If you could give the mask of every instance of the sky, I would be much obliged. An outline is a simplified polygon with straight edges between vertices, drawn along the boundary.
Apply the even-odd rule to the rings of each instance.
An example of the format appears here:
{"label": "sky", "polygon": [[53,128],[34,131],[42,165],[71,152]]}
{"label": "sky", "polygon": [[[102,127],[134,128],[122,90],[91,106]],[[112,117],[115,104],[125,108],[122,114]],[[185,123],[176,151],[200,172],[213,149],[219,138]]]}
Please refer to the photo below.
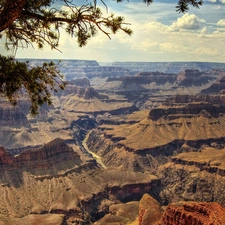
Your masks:
{"label": "sky", "polygon": [[[205,62],[225,62],[225,0],[205,0],[203,5],[200,9],[196,9],[190,6],[190,10],[184,14],[176,12],[176,5],[178,1],[155,0],[153,4],[147,6],[140,0],[131,0],[120,3],[111,0],[107,0],[106,3],[108,10],[102,5],[100,6],[105,14],[115,13],[116,15],[125,17],[125,22],[129,23],[128,27],[134,31],[131,37],[121,31],[114,35],[111,35],[111,40],[102,33],[91,39],[85,47],[79,48],[76,40],[61,31],[61,35],[59,48],[61,52],[51,49],[46,45],[43,50],[34,49],[31,47],[27,49],[18,49],[16,56],[18,58],[75,59],[97,60],[99,62],[129,61],[154,62],[194,61]],[[11,54],[10,52],[6,52],[3,47],[4,36],[0,43],[0,51],[4,54]]]}

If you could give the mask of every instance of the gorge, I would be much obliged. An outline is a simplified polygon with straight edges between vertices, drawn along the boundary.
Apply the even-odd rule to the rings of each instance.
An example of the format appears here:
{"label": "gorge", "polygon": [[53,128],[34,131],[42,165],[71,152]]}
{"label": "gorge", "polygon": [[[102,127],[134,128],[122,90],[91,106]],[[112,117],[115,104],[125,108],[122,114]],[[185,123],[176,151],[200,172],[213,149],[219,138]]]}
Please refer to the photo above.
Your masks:
{"label": "gorge", "polygon": [[[166,69],[166,64],[147,65],[141,70],[141,64],[125,68],[126,63],[111,67],[101,66],[95,61],[75,61],[62,61],[61,70],[65,72],[67,83],[66,89],[54,94],[52,106],[42,106],[36,118],[29,115],[29,103],[24,95],[15,109],[2,99],[0,103],[0,142],[2,146],[0,150],[0,224],[25,224],[70,225],[74,224],[85,225],[91,224],[100,225],[124,224],[131,225],[159,224],[158,225],[204,224],[208,221],[215,224],[223,224],[224,204],[225,169],[224,165],[225,145],[225,99],[223,83],[224,73],[223,64],[168,64]],[[163,69],[151,71],[149,66]],[[213,222],[213,218],[221,218],[220,222]],[[32,63],[36,64],[42,62],[35,59]],[[198,219],[195,213],[202,215]]]}

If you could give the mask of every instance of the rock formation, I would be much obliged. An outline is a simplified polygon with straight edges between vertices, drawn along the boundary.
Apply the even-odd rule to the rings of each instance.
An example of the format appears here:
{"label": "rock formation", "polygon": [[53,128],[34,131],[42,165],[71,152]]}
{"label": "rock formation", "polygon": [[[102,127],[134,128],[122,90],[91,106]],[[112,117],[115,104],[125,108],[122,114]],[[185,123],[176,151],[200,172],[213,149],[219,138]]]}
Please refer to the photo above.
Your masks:
{"label": "rock formation", "polygon": [[180,72],[185,70],[186,69],[196,69],[200,71],[205,71],[215,69],[221,69],[221,70],[225,69],[225,64],[223,63],[218,63],[198,62],[114,62],[113,61],[112,66],[122,67],[130,70],[131,71],[146,72],[153,71],[157,71],[167,73],[180,73]]}
{"label": "rock formation", "polygon": [[70,81],[67,81],[68,84],[72,83],[70,84],[72,84],[86,88],[90,87],[91,85],[90,86],[90,81],[86,78],[77,78],[79,79],[74,79]]}
{"label": "rock formation", "polygon": [[170,120],[178,118],[185,118],[189,117],[190,118],[195,116],[199,114],[205,115],[206,116],[218,118],[220,116],[224,113],[225,113],[225,95],[175,95],[177,96],[167,99],[161,106],[150,111],[149,115],[149,119],[156,121],[160,119],[161,118],[166,118]]}
{"label": "rock formation", "polygon": [[[3,166],[5,167],[3,168],[29,168],[29,167],[37,169],[43,169],[43,168],[47,169],[53,167],[55,163],[59,163],[63,161],[65,162],[68,160],[73,160],[74,163],[80,163],[80,156],[70,147],[62,140],[58,138],[50,142],[39,148],[30,149],[22,152],[22,153],[16,156],[11,155],[11,154],[2,147],[0,149],[0,166]],[[0,171],[2,168],[0,167]]]}
{"label": "rock formation", "polygon": [[209,87],[201,91],[200,94],[213,94],[218,93],[225,90],[225,76],[223,76],[219,79]]}
{"label": "rock formation", "polygon": [[145,194],[140,201],[139,208],[139,225],[152,225],[159,221],[162,215],[161,208],[160,204],[152,197],[148,194]]}
{"label": "rock formation", "polygon": [[168,205],[162,214],[162,209],[159,203],[149,195],[145,194],[142,198],[140,202],[139,209],[139,225],[198,225],[196,224],[203,225],[221,225],[225,224],[225,209],[221,205],[216,202],[176,202]]}
{"label": "rock formation", "polygon": [[215,76],[211,74],[213,73],[207,72],[200,72],[199,70],[195,69],[187,69],[178,74],[176,82],[178,85],[179,86],[186,86],[184,87],[193,86],[200,86],[208,83],[211,81],[215,80]]}
{"label": "rock formation", "polygon": [[13,155],[12,155],[1,146],[0,149],[0,167],[3,166],[12,165],[14,163],[14,159]]}
{"label": "rock formation", "polygon": [[186,202],[184,203],[178,203],[170,204],[167,208],[163,216],[162,220],[161,225],[184,225],[182,224],[189,225],[195,224],[208,225],[221,225],[225,224],[225,210],[222,206],[215,202]]}
{"label": "rock formation", "polygon": [[114,169],[100,169],[95,160],[77,146],[72,149],[59,138],[39,148],[28,150],[15,157],[9,154],[5,149],[0,147],[0,224],[24,224],[25,219],[32,224],[42,221],[46,224],[51,225],[53,221],[57,224],[87,224],[98,219],[109,212],[109,207],[115,203],[133,201],[138,201],[145,192],[154,193],[158,192],[157,188],[160,184],[156,176],[148,174],[132,172],[120,168]]}
{"label": "rock formation", "polygon": [[17,128],[25,127],[30,128],[30,124],[20,107],[13,107],[12,105],[5,101],[6,102],[1,101],[0,104],[0,123],[1,127],[5,127],[9,126]]}

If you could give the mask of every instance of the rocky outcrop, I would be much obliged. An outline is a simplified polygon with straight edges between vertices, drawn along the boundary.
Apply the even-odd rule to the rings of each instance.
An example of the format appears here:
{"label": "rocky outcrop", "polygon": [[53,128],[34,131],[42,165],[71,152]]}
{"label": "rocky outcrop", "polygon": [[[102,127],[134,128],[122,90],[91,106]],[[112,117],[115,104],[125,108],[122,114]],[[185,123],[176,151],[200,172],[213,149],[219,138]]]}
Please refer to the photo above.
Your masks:
{"label": "rocky outcrop", "polygon": [[215,202],[186,202],[184,203],[178,203],[170,204],[167,208],[163,215],[163,217],[161,225],[190,225],[194,224],[205,225],[221,225],[225,224],[225,210],[222,206]]}
{"label": "rocky outcrop", "polygon": [[225,90],[225,76],[223,76],[219,79],[209,87],[208,88],[201,91],[200,94],[211,94],[220,93],[220,92]]}
{"label": "rocky outcrop", "polygon": [[97,91],[95,91],[93,87],[88,86],[88,87],[79,86],[72,84],[68,83],[66,86],[65,90],[64,90],[55,94],[58,96],[64,95],[68,95],[72,94],[74,96],[76,95],[77,97],[86,99],[99,98],[100,95],[99,95]]}
{"label": "rocky outcrop", "polygon": [[14,163],[14,159],[13,155],[12,155],[1,146],[0,147],[0,167],[6,165],[10,165]]}
{"label": "rocky outcrop", "polygon": [[[127,225],[131,223],[134,225],[136,225],[136,223],[133,224],[134,221],[137,221],[139,204],[139,201],[133,201],[131,202],[114,204],[109,206],[109,212],[102,218],[94,223],[94,225],[103,225],[122,224],[127,224]],[[110,202],[109,201],[105,201],[105,204],[100,207],[105,206]]]}
{"label": "rocky outcrop", "polygon": [[158,202],[148,194],[145,194],[142,198],[139,205],[139,225],[221,225],[225,224],[225,209],[219,203],[215,202],[175,202],[170,204],[166,207],[164,212],[162,214],[162,208]]}
{"label": "rocky outcrop", "polygon": [[134,76],[125,76],[120,78],[121,83],[121,87],[131,86],[132,84],[141,85],[147,85],[154,82],[155,83],[158,85],[162,85],[168,82],[169,83],[174,83],[176,79],[177,75],[176,74],[172,74],[156,72],[141,72]]}
{"label": "rocky outcrop", "polygon": [[148,194],[145,194],[140,201],[139,208],[139,225],[152,225],[159,221],[162,215],[161,208],[160,204],[152,197]]}
{"label": "rocky outcrop", "polygon": [[211,73],[207,72],[200,72],[199,70],[195,69],[187,69],[178,74],[176,81],[176,84],[178,84],[178,86],[182,86],[186,87],[193,86],[200,86],[209,83],[211,80],[215,80],[215,78]]}
{"label": "rocky outcrop", "polygon": [[82,87],[87,88],[91,86],[90,83],[90,81],[86,78],[82,78],[78,79],[74,79],[70,81],[66,82],[69,84],[73,84],[77,86],[81,86]]}
{"label": "rocky outcrop", "polygon": [[30,124],[20,107],[16,106],[17,107],[14,107],[7,102],[1,102],[0,105],[0,125],[1,127],[6,126],[18,128],[23,127],[30,128]]}
{"label": "rocky outcrop", "polygon": [[4,169],[7,168],[24,168],[29,169],[27,168],[34,169],[48,169],[58,163],[64,162],[68,160],[72,160],[78,164],[82,161],[80,161],[80,156],[70,147],[62,140],[58,138],[50,142],[39,148],[30,149],[22,152],[22,153],[16,156],[11,155],[11,154],[2,147],[0,149],[0,171],[3,167],[1,169],[1,166],[4,166]]}
{"label": "rocky outcrop", "polygon": [[66,144],[63,140],[58,138],[50,142],[39,148],[35,149],[27,150],[23,152],[15,158],[15,164],[19,166],[31,166],[34,168],[49,168],[55,164],[55,163],[62,162],[68,160],[76,160],[80,161],[80,157],[77,153],[73,151],[73,149]]}
{"label": "rocky outcrop", "polygon": [[161,118],[167,118],[170,120],[178,118],[190,118],[198,115],[199,114],[204,115],[207,117],[212,117],[216,118],[220,117],[224,112],[225,114],[225,95],[190,95],[178,95],[176,96],[168,99],[159,107],[151,110],[149,114],[149,119],[156,121],[160,119]]}

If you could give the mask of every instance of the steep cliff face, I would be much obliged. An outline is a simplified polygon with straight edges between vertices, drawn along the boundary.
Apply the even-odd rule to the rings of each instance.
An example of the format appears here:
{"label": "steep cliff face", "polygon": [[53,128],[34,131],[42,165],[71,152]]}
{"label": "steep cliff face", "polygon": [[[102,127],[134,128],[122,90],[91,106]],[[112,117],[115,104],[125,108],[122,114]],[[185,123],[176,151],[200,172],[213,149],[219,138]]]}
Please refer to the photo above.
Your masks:
{"label": "steep cliff face", "polygon": [[30,128],[30,126],[29,122],[26,117],[22,111],[20,107],[14,107],[9,104],[10,103],[2,102],[0,105],[0,125],[3,126],[15,127],[16,128],[25,127]]}
{"label": "steep cliff face", "polygon": [[215,202],[175,202],[171,204],[164,208],[165,210],[164,213],[159,203],[149,195],[145,194],[142,198],[139,205],[139,225],[213,225],[220,225],[225,224],[225,209],[219,203]]}
{"label": "steep cliff face", "polygon": [[216,142],[223,138],[225,134],[224,128],[225,124],[224,109],[224,96],[202,96],[198,97],[190,96],[181,96],[181,98],[177,96],[175,99],[168,100],[165,104],[158,108],[150,111],[149,117],[132,124],[127,123],[119,124],[103,124],[96,129],[92,131],[87,142],[89,148],[103,157],[104,162],[109,166],[115,166],[122,165],[126,167],[141,171],[150,170],[162,163],[167,162],[171,156],[184,151],[183,145],[186,144],[193,146],[201,146],[202,143],[209,144],[214,140]]}
{"label": "steep cliff face", "polygon": [[178,95],[176,96],[166,100],[161,106],[155,109],[152,109],[149,114],[149,119],[156,121],[160,119],[161,118],[168,118],[169,120],[179,118],[185,118],[189,117],[190,118],[198,115],[199,114],[203,115],[207,117],[212,117],[216,118],[220,117],[224,112],[225,114],[225,95],[214,95],[216,96],[210,95],[212,96],[206,95]]}
{"label": "steep cliff face", "polygon": [[[165,203],[183,200],[196,201],[216,201],[220,203],[224,204],[225,200],[224,195],[225,175],[224,156],[225,152],[224,148],[224,144],[219,145],[215,148],[216,147],[210,147],[203,143],[202,147],[196,148],[196,152],[187,152],[179,154],[176,156],[172,157],[172,161],[160,167],[157,173],[161,180],[163,188],[160,194],[162,200]],[[216,142],[212,142],[210,146],[214,146]]]}
{"label": "steep cliff face", "polygon": [[140,85],[147,85],[154,82],[154,83],[158,85],[162,85],[166,83],[171,83],[173,84],[176,80],[177,75],[175,74],[171,74],[156,72],[141,72],[134,76],[125,76],[120,78],[121,83],[120,88],[121,86],[121,90],[126,90],[122,88],[132,86],[133,84]]}
{"label": "steep cliff face", "polygon": [[[33,224],[36,224],[41,221],[46,224],[50,225],[52,220],[57,224],[73,224],[75,220],[79,225],[87,225],[108,213],[111,205],[122,202],[133,201],[138,201],[145,192],[152,193],[157,195],[160,182],[156,176],[149,174],[128,171],[120,168],[106,169],[101,169],[93,158],[91,158],[85,150],[73,145],[73,149],[66,144],[63,140],[57,139],[39,148],[28,150],[15,157],[9,154],[4,148],[0,148],[0,224],[16,224],[20,225],[24,224],[25,218]],[[30,214],[36,215],[31,218]]]}
{"label": "steep cliff face", "polygon": [[[64,221],[64,224],[74,224],[87,225],[101,217],[109,211],[109,206],[117,203],[133,200],[139,200],[144,193],[154,191],[158,185],[157,177],[141,173],[134,173],[129,171],[112,169],[105,170],[95,169],[86,167],[86,169],[81,167],[66,171],[56,176],[34,175],[28,171],[21,170],[9,171],[4,171],[0,177],[0,222],[5,220],[5,224],[15,224],[11,222],[16,220],[18,225],[24,224],[24,218],[30,214],[46,216],[46,218],[53,219],[55,214],[60,214],[61,221]],[[32,219],[33,224],[41,221],[39,217],[37,216]],[[50,221],[45,221],[45,224],[51,224]]]}
{"label": "steep cliff face", "polygon": [[56,163],[66,162],[68,160],[72,160],[78,164],[82,161],[80,161],[80,156],[75,152],[74,152],[72,148],[67,145],[63,140],[58,138],[48,143],[41,147],[40,148],[27,150],[23,152],[19,155],[15,157],[15,165],[16,165],[20,167],[26,166],[24,167],[29,167],[29,166],[36,169],[41,168],[51,168]]}
{"label": "steep cliff face", "polygon": [[213,94],[218,93],[224,90],[225,90],[225,77],[224,75],[209,87],[208,88],[201,91],[200,94]]}
{"label": "steep cliff face", "polygon": [[222,206],[215,202],[187,202],[185,203],[180,203],[170,204],[167,208],[163,216],[162,222],[161,225],[184,225],[182,224],[189,225],[195,224],[208,225],[213,225],[211,224],[220,225],[225,224],[225,210]]}
{"label": "steep cliff face", "polygon": [[90,81],[86,78],[82,78],[78,79],[74,79],[70,81],[67,81],[68,84],[72,84],[86,88],[90,87],[91,85],[90,86]]}
{"label": "steep cliff face", "polygon": [[[2,147],[0,149],[0,165],[4,166],[4,168],[24,168],[29,169],[29,167],[36,170],[41,169],[47,169],[52,167],[57,163],[65,162],[68,160],[73,160],[74,163],[80,164],[81,160],[80,161],[80,156],[75,152],[74,152],[72,148],[67,145],[63,140],[58,138],[50,142],[39,148],[27,150],[16,156],[11,155],[11,154]],[[0,169],[3,169],[3,167],[1,168],[0,166]]]}
{"label": "steep cliff face", "polygon": [[64,95],[68,95],[72,94],[74,96],[76,95],[81,98],[86,99],[99,98],[99,96],[98,92],[94,90],[95,89],[89,86],[85,87],[76,85],[74,84],[68,83],[66,86],[65,90],[61,91],[58,93],[56,94],[59,96]]}
{"label": "steep cliff face", "polygon": [[9,165],[14,163],[14,159],[13,155],[12,155],[1,146],[0,147],[0,167],[5,165]]}
{"label": "steep cliff face", "polygon": [[215,77],[211,74],[213,73],[205,72],[200,72],[199,70],[195,69],[187,69],[183,71],[177,76],[176,83],[179,86],[189,87],[190,86],[200,86],[208,83],[211,81],[215,80]]}

